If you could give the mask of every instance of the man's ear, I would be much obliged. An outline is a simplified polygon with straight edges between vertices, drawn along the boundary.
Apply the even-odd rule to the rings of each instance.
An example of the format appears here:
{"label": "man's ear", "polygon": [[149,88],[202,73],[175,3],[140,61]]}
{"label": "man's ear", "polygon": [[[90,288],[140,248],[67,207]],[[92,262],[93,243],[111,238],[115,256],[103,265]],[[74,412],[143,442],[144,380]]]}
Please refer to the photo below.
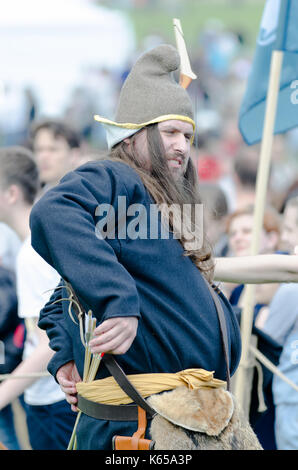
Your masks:
{"label": "man's ear", "polygon": [[13,205],[14,204],[20,199],[21,193],[21,191],[18,185],[14,184],[12,184],[6,189],[5,194],[6,200],[9,205]]}

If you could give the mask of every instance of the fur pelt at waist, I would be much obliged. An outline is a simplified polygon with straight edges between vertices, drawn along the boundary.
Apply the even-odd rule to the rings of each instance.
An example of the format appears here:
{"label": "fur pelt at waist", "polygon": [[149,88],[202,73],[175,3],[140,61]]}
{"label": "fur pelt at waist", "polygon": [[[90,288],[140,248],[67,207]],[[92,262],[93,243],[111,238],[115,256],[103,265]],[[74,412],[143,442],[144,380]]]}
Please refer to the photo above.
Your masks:
{"label": "fur pelt at waist", "polygon": [[222,389],[200,389],[190,390],[185,387],[179,387],[174,390],[151,396],[148,400],[149,404],[158,413],[152,420],[150,431],[151,436],[155,443],[154,450],[263,450],[249,423],[237,405],[235,399],[231,393]]}

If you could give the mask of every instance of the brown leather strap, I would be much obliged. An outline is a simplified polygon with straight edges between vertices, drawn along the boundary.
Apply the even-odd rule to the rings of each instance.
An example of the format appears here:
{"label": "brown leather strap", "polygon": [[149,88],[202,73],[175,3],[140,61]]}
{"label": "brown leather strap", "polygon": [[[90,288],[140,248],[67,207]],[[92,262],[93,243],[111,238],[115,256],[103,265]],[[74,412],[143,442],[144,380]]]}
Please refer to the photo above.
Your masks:
{"label": "brown leather strap", "polygon": [[102,359],[107,368],[118,384],[124,391],[134,402],[145,410],[146,410],[149,415],[154,416],[156,413],[149,405],[132,384],[129,380],[124,372],[120,366],[115,359],[113,355],[109,354],[105,354]]}
{"label": "brown leather strap", "polygon": [[154,441],[149,439],[145,439],[145,435],[147,424],[147,419],[145,410],[138,405],[138,428],[136,432],[131,436],[121,436],[117,435],[113,437],[112,442],[113,450],[152,450],[154,447]]}
{"label": "brown leather strap", "polygon": [[227,390],[230,391],[230,372],[229,353],[228,336],[227,331],[226,320],[225,316],[220,300],[218,296],[214,290],[215,288],[210,285],[205,278],[204,278],[215,305],[219,321],[220,328],[223,346],[225,362],[226,364],[226,372]]}
{"label": "brown leather strap", "polygon": [[78,394],[78,401],[77,405],[79,410],[85,414],[93,418],[114,421],[138,421],[138,405],[108,405],[94,402],[85,398]]}
{"label": "brown leather strap", "polygon": [[136,450],[138,450],[139,446],[139,440],[144,438],[147,425],[146,413],[144,409],[139,406],[138,407],[138,427],[137,431],[133,434],[132,439],[132,448]]}

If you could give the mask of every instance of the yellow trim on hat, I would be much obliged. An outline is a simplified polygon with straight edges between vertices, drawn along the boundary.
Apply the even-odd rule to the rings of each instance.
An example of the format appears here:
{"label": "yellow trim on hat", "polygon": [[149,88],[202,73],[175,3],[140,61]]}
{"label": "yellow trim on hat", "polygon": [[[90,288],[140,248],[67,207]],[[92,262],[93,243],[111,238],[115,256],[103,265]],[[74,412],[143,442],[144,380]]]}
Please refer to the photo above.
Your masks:
{"label": "yellow trim on hat", "polygon": [[[193,130],[195,130],[195,123],[192,119],[188,117],[183,115],[170,114],[168,115],[163,115],[146,122],[137,124],[133,123],[118,123],[114,121],[105,118],[98,115],[94,115],[94,120],[95,120],[104,124],[112,125],[118,127],[130,129],[140,129],[148,125],[165,121],[170,120],[178,120],[190,123],[193,127]],[[193,135],[191,142],[192,144],[193,142],[194,136]]]}
{"label": "yellow trim on hat", "polygon": [[163,115],[146,122],[137,124],[131,123],[118,123],[102,117],[98,115],[95,115],[94,118],[95,120],[106,124],[113,125],[119,127],[131,129],[136,129],[144,127],[151,124],[156,123],[162,122],[168,120],[179,120],[191,123],[194,129],[195,127],[195,122],[190,118],[186,116],[182,115],[168,114],[170,115]]}

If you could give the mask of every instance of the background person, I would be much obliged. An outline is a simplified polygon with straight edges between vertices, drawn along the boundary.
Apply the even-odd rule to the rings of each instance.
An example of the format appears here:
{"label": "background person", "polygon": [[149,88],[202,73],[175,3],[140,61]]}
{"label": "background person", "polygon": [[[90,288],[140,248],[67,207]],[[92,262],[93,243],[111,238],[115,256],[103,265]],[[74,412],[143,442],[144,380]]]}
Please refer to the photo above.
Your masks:
{"label": "background person", "polygon": [[[254,206],[249,205],[231,214],[227,220],[227,230],[230,255],[235,256],[250,256],[252,239],[254,214]],[[264,217],[263,227],[261,231],[259,254],[275,253],[279,249],[280,231],[280,216],[274,208],[268,206],[265,210]],[[258,284],[256,287],[256,299],[258,306],[255,312],[255,316],[256,326],[261,327],[268,310],[260,311],[264,305],[268,304],[278,287],[278,284]],[[244,286],[242,285],[236,287],[232,285],[225,285],[225,292],[230,292],[230,302],[234,305],[243,306],[243,290]]]}
{"label": "background person", "polygon": [[80,165],[81,149],[82,142],[80,134],[76,131],[63,120],[46,119],[34,122],[30,130],[30,138],[36,163],[38,168],[40,181],[47,186],[46,188],[56,185],[65,174]]}
{"label": "background person", "polygon": [[[0,374],[8,374],[12,372],[22,360],[23,349],[24,345],[24,321],[18,315],[18,306],[14,273],[6,268],[0,265]],[[14,423],[14,416],[11,404],[9,404],[0,411],[0,441],[10,450],[19,450],[20,446],[17,435]]]}
{"label": "background person", "polygon": [[[279,370],[288,378],[297,385],[298,385],[298,298],[298,284],[290,283],[288,284],[281,284],[279,288],[276,292],[269,306],[269,313],[262,330],[276,340],[283,347],[278,366]],[[277,375],[274,375],[273,382],[273,397],[276,409],[275,428],[277,447],[280,450],[297,450],[298,446],[298,392]],[[281,237],[281,245],[283,249],[294,255],[296,245],[298,241],[298,196],[288,199],[286,204],[283,219]]]}
{"label": "background person", "polygon": [[[40,185],[37,168],[31,152],[21,147],[0,148],[0,218],[16,232],[22,242],[17,258],[16,271],[18,307],[18,315],[26,321],[26,340],[23,360],[12,373],[22,375],[46,372],[48,363],[53,354],[49,346],[47,336],[37,325],[40,310],[52,293],[47,291],[54,289],[60,278],[56,271],[43,260],[32,248],[29,224],[29,216]],[[70,410],[58,385],[50,375],[49,377],[16,379],[7,380],[0,384],[0,409],[4,408],[24,392],[24,398],[26,405],[27,423],[31,447],[35,450],[65,449],[71,432],[75,417],[74,413]]]}
{"label": "background person", "polygon": [[[258,412],[259,406],[259,398],[256,392],[260,378],[256,369],[252,388],[250,414],[250,421],[253,426],[264,449],[272,450],[276,448],[274,430],[275,410],[272,395],[272,382],[273,376],[262,364],[263,383],[262,388],[267,410],[262,413]],[[257,337],[259,350],[270,360],[277,365],[280,353],[279,345],[272,340],[270,336],[266,336],[261,330],[269,311],[268,306],[272,298],[279,287],[278,283],[257,284],[255,291],[255,301],[252,333]],[[249,256],[251,251],[254,216],[254,206],[250,205],[237,210],[228,217],[227,226],[230,253],[235,257]],[[260,254],[276,253],[278,249],[280,240],[280,216],[274,208],[267,206],[264,213],[263,227],[261,231],[260,242]],[[244,283],[233,287],[229,297],[231,304],[237,308],[239,312],[239,323],[241,320],[241,312],[244,306]],[[232,285],[228,284],[226,288],[231,289]]]}

